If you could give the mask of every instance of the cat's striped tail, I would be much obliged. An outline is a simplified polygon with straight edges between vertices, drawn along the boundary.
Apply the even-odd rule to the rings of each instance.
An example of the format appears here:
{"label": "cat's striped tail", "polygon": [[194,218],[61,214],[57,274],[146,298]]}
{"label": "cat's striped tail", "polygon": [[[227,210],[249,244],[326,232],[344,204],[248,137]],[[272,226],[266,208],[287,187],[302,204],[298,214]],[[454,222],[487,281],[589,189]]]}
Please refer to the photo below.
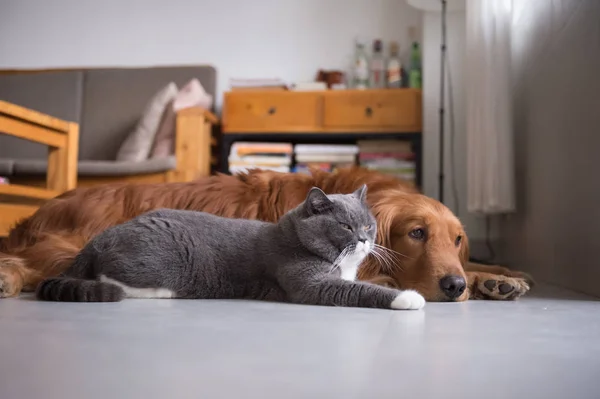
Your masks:
{"label": "cat's striped tail", "polygon": [[49,301],[72,302],[117,302],[122,300],[125,296],[124,290],[120,287],[111,283],[94,280],[88,280],[72,278],[59,278],[46,279],[40,283],[36,291],[36,297],[40,300]]}

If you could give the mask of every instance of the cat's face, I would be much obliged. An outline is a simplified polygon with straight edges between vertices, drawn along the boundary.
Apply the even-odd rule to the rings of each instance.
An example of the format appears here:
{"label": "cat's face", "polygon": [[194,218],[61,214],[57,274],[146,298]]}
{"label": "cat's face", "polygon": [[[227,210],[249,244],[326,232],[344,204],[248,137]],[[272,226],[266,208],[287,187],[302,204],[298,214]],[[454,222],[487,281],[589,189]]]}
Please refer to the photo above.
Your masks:
{"label": "cat's face", "polygon": [[342,271],[342,277],[348,279],[355,279],[351,275],[356,273],[356,269],[360,263],[373,249],[377,230],[376,220],[370,211],[366,202],[366,190],[366,185],[351,194],[335,194],[327,196],[324,192],[317,188],[312,188],[302,206],[305,210],[304,217],[298,224],[298,235],[300,239],[307,248],[339,266]]}

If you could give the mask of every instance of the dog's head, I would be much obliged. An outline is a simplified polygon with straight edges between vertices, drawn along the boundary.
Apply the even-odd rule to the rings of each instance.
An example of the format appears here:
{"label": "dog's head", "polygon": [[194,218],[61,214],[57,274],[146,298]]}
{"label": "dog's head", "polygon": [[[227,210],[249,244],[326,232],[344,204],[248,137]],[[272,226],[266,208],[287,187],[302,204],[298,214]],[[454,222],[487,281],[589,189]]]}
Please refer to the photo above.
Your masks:
{"label": "dog's head", "polygon": [[372,194],[368,199],[378,223],[378,234],[377,243],[390,250],[380,249],[380,253],[370,257],[361,266],[359,274],[360,279],[401,289],[415,289],[430,301],[462,301],[468,299],[466,276],[463,268],[469,257],[468,240],[462,225],[455,215],[440,202],[420,194],[408,193],[401,190],[384,190]]}

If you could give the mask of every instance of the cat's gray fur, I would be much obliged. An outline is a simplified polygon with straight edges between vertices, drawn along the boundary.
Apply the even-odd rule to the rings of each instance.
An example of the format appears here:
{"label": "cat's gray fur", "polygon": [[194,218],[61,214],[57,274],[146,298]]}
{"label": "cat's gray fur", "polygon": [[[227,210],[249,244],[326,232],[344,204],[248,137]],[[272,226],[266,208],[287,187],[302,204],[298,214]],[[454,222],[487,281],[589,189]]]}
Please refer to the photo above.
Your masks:
{"label": "cat's gray fur", "polygon": [[282,217],[277,224],[241,219],[229,219],[202,212],[162,209],[147,213],[125,223],[108,229],[91,240],[77,256],[72,266],[62,277],[45,280],[38,286],[37,297],[41,300],[91,302],[119,301],[125,297],[219,298],[226,299],[242,298],[322,305],[388,308],[421,308],[425,302],[417,292],[396,290],[354,280],[358,265],[373,247],[376,234],[376,222],[366,203],[366,185],[354,193],[327,195],[317,188],[312,189],[303,203]]}

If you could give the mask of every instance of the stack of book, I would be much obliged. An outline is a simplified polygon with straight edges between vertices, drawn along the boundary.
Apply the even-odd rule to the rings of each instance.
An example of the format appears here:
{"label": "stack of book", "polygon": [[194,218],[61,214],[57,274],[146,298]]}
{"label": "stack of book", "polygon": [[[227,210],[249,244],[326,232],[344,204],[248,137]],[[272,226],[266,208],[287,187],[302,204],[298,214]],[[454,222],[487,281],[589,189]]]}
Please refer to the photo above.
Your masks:
{"label": "stack of book", "polygon": [[299,83],[292,84],[290,88],[291,90],[296,91],[318,91],[327,90],[327,86],[326,83],[322,82],[297,82]]}
{"label": "stack of book", "polygon": [[257,169],[270,170],[285,173],[290,172],[293,148],[291,143],[251,142],[235,142],[231,147],[228,160],[230,173],[234,174],[246,172],[251,169]]}
{"label": "stack of book", "polygon": [[294,146],[295,164],[294,172],[301,173],[310,173],[310,168],[316,168],[327,171],[333,171],[337,168],[356,164],[356,156],[360,149],[355,145],[310,144],[299,144]]}
{"label": "stack of book", "polygon": [[407,141],[391,140],[366,140],[357,142],[359,149],[359,162],[362,167],[375,170],[387,174],[415,183],[416,175],[416,170],[415,155],[411,147],[411,143]]}
{"label": "stack of book", "polygon": [[251,90],[288,90],[288,85],[282,80],[277,78],[257,79],[241,79],[232,78],[230,81],[231,91]]}

